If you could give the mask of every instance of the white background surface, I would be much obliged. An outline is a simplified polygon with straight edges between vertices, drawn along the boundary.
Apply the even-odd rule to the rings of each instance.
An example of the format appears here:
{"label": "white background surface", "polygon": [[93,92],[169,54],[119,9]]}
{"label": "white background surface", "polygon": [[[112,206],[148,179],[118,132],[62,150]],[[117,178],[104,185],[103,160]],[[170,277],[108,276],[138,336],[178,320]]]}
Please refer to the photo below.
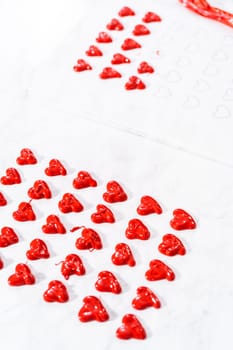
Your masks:
{"label": "white background surface", "polygon": [[[30,146],[40,160],[37,166],[20,168],[23,178],[22,185],[1,188],[10,204],[1,209],[1,226],[12,225],[19,233],[20,243],[0,251],[5,267],[0,273],[1,296],[0,306],[1,314],[0,324],[1,344],[4,349],[59,349],[79,347],[83,349],[150,349],[154,348],[182,350],[232,348],[231,330],[233,322],[232,239],[233,182],[232,157],[233,76],[232,72],[233,42],[232,29],[213,21],[209,21],[185,10],[177,1],[162,0],[142,2],[100,1],[80,1],[0,2],[1,52],[0,81],[1,149],[0,167],[2,175],[7,167],[16,166],[15,160],[21,148]],[[51,278],[61,279],[59,268],[54,264],[71,251],[78,233],[55,237],[44,237],[40,228],[50,210],[58,212],[57,203],[63,193],[72,190],[71,182],[78,170],[87,169],[97,177],[99,185],[94,191],[86,190],[78,196],[87,209],[77,219],[90,226],[89,218],[105,189],[106,182],[114,178],[123,185],[129,195],[129,201],[112,207],[118,220],[115,225],[98,227],[105,245],[102,251],[91,254],[87,252],[80,254],[87,266],[87,274],[83,279],[73,277],[66,283],[71,296],[70,302],[62,305],[44,303],[41,296]],[[145,49],[139,56],[132,54],[134,61],[130,68],[123,68],[121,81],[100,81],[98,75],[113,53],[108,46],[103,61],[97,60],[89,76],[73,73],[72,67],[109,20],[115,16],[122,5],[130,5],[140,15],[149,10],[157,11],[164,20],[156,31],[151,24],[152,35],[147,39],[140,39]],[[149,242],[130,242],[138,263],[136,268],[117,268],[108,262],[116,242],[124,239],[124,230],[129,219],[133,217],[140,195],[151,194],[163,204],[164,214],[158,217],[151,216],[144,219],[153,233]],[[43,171],[50,159],[58,157],[68,168],[68,177],[48,180],[54,195],[50,203],[44,201],[35,204],[39,219],[33,223],[17,223],[11,217],[19,202],[27,199],[26,191],[37,178],[45,177]],[[101,295],[94,288],[94,282],[99,271],[108,265],[122,282],[123,292],[120,296],[100,295],[110,313],[111,320],[103,324],[80,324],[76,315],[86,294]],[[170,231],[169,223],[173,208],[184,208],[194,215],[198,223],[198,230],[178,233],[188,249],[185,257],[164,258],[156,251],[162,235]],[[38,279],[38,284],[17,289],[8,286],[6,281],[17,262],[26,262],[24,254],[31,240],[38,236],[46,239],[53,256],[50,260],[29,263]],[[157,74],[145,78],[149,88],[142,92],[126,92],[122,86],[141,57],[153,60]],[[122,316],[128,312],[135,313],[145,326],[148,336],[146,341],[121,341],[115,338],[115,330],[120,324]],[[163,307],[159,310],[134,311],[129,305],[136,289],[141,283],[150,286],[161,299]],[[177,280],[171,283],[165,281],[150,283],[145,281],[144,274],[150,260],[159,257],[175,269]],[[78,224],[76,215],[63,216],[68,229]],[[212,3],[233,12],[232,1],[216,1]],[[157,50],[161,50],[158,58],[153,54]],[[129,23],[124,19],[129,34]]]}

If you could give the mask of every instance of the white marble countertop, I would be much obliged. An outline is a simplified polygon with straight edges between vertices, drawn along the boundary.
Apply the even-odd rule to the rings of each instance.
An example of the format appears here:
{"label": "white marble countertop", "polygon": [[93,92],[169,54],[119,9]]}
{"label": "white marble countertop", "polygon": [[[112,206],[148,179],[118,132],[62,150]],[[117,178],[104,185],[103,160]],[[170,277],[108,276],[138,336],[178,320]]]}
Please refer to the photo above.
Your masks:
{"label": "white marble countertop", "polygon": [[[176,0],[138,2],[108,1],[32,1],[0,1],[1,54],[0,65],[1,174],[10,166],[17,166],[15,160],[23,146],[31,148],[39,158],[38,166],[20,168],[23,178],[22,184],[8,188],[2,185],[0,189],[8,198],[9,204],[1,209],[1,226],[14,226],[21,238],[20,243],[0,250],[0,256],[6,265],[0,272],[0,339],[3,350],[55,349],[74,348],[103,350],[128,349],[218,350],[221,346],[231,350],[233,344],[231,334],[233,320],[232,239],[233,215],[233,136],[233,29],[212,21],[202,18],[186,10]],[[16,289],[7,285],[7,279],[18,262],[27,262],[24,254],[33,236],[45,236],[39,231],[47,211],[56,210],[56,203],[64,191],[72,191],[71,181],[81,169],[89,170],[97,177],[99,185],[94,193],[86,189],[80,196],[88,209],[80,215],[83,224],[90,225],[89,215],[100,200],[107,181],[114,179],[122,183],[130,197],[127,202],[112,206],[116,211],[117,223],[110,227],[106,224],[100,228],[106,248],[97,254],[83,254],[88,272],[83,280],[72,278],[66,282],[72,299],[65,305],[45,303],[41,296],[51,278],[62,279],[55,263],[74,247],[72,234],[47,239],[53,255],[50,261],[29,262],[38,277],[38,284]],[[99,71],[107,64],[113,52],[111,47],[104,48],[104,57],[93,62],[94,71],[77,74],[73,72],[72,67],[96,36],[124,4],[134,8],[138,16],[133,23],[146,11],[153,10],[164,18],[157,30],[151,25],[152,37],[140,39],[145,50],[135,55],[131,67],[121,68],[123,77],[117,81],[103,81],[98,78]],[[129,219],[133,216],[139,199],[143,194],[150,194],[160,201],[165,213],[158,217],[148,216],[145,220],[153,233],[150,242],[132,242],[138,263],[135,269],[113,267],[108,261],[115,243],[124,238],[122,233]],[[39,214],[38,220],[32,224],[15,222],[10,215],[20,201],[26,200],[26,191],[36,178],[45,177],[43,170],[52,158],[62,159],[68,170],[68,177],[49,180],[55,196],[50,203],[35,204]],[[124,292],[120,296],[101,295],[109,309],[111,321],[101,324],[97,323],[81,324],[76,317],[83,297],[88,294],[100,295],[92,286],[98,272],[108,265],[119,276]],[[156,248],[164,234],[171,231],[169,224],[174,209],[179,207],[190,211],[197,221],[197,230],[178,232],[187,249],[185,257],[163,258]],[[148,338],[143,341],[132,340],[124,341],[115,338],[115,330],[120,325],[122,316],[128,312],[137,314],[147,330]],[[152,78],[146,75],[147,90],[127,93],[123,85],[138,61],[145,57],[153,61],[156,71]],[[162,309],[136,311],[129,305],[137,287],[143,283],[150,287],[161,297]],[[173,267],[177,276],[174,282],[145,282],[144,273],[150,259],[161,258]],[[211,2],[229,11],[233,12],[232,2],[227,0]],[[65,221],[69,228],[79,223],[72,213]],[[116,45],[120,44],[124,34],[115,35]],[[129,23],[122,19],[129,34]]]}

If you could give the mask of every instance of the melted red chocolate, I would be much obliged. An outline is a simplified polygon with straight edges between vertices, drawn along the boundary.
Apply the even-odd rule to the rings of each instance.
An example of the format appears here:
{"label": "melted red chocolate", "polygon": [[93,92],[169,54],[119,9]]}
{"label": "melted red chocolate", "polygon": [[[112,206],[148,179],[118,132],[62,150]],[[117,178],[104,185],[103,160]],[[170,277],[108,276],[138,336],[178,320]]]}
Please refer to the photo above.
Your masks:
{"label": "melted red chocolate", "polygon": [[3,194],[0,192],[0,206],[4,206],[7,205],[7,201]]}
{"label": "melted red chocolate", "polygon": [[94,296],[86,296],[83,300],[83,305],[79,311],[78,313],[78,317],[81,322],[87,322],[95,320],[96,321],[100,322],[104,322],[108,320],[109,316],[101,301],[96,297]]}
{"label": "melted red chocolate", "polygon": [[101,79],[106,79],[117,78],[121,78],[121,74],[117,71],[110,67],[105,67],[101,73],[99,75]]}
{"label": "melted red chocolate", "polygon": [[29,165],[36,164],[37,162],[37,160],[35,156],[31,150],[27,148],[25,148],[21,150],[20,155],[16,160],[16,162],[20,165]]}
{"label": "melted red chocolate", "polygon": [[20,184],[21,182],[21,178],[19,172],[14,168],[9,168],[7,169],[6,170],[6,175],[1,177],[1,179],[0,180],[3,185],[9,185]]}
{"label": "melted red chocolate", "polygon": [[141,90],[146,88],[146,86],[141,79],[136,76],[131,76],[128,81],[127,83],[126,81],[125,88],[127,90]]}
{"label": "melted red chocolate", "polygon": [[34,184],[28,191],[28,195],[31,199],[35,199],[36,200],[45,198],[46,199],[50,199],[52,196],[50,189],[46,182],[42,180],[36,180]]}
{"label": "melted red chocolate", "polygon": [[130,248],[127,244],[123,243],[118,243],[115,247],[115,251],[111,258],[113,263],[116,265],[128,265],[131,267],[135,266],[136,264],[134,257]]}
{"label": "melted red chocolate", "polygon": [[62,262],[61,268],[61,272],[65,279],[68,280],[71,275],[76,275],[80,276],[85,274],[85,269],[83,263],[81,259],[78,255],[74,254],[70,254],[66,256],[65,261]]}
{"label": "melted red chocolate", "polygon": [[45,170],[45,174],[48,176],[58,176],[60,175],[65,176],[67,173],[66,169],[64,167],[60,161],[56,159],[51,159],[49,163],[49,168],[48,166]]}
{"label": "melted red chocolate", "polygon": [[148,73],[152,73],[154,72],[154,68],[146,62],[144,60],[143,63],[142,61],[137,69],[138,73],[141,74]]}
{"label": "melted red chocolate", "polygon": [[150,34],[150,30],[144,25],[143,24],[139,24],[135,26],[132,33],[133,33],[133,35],[137,36],[141,36]]}
{"label": "melted red chocolate", "polygon": [[135,309],[140,310],[144,309],[149,307],[160,308],[161,304],[159,299],[158,298],[148,287],[142,286],[137,288],[137,295],[132,301],[132,305]]}
{"label": "melted red chocolate", "polygon": [[73,181],[73,187],[76,189],[81,189],[91,187],[96,187],[97,185],[97,181],[91,177],[91,175],[86,171],[80,171],[77,175],[77,176]]}
{"label": "melted red chocolate", "polygon": [[63,196],[63,198],[59,201],[58,206],[61,212],[65,213],[76,212],[81,212],[84,208],[82,204],[79,201],[73,194],[69,193],[65,193]]}
{"label": "melted red chocolate", "polygon": [[83,59],[79,59],[78,58],[77,63],[73,68],[74,71],[77,72],[82,72],[88,70],[92,70],[92,69],[91,65],[84,60]]}
{"label": "melted red chocolate", "polygon": [[204,17],[218,21],[231,27],[233,27],[233,14],[220,9],[212,6],[205,0],[179,0],[185,7],[194,12]]}
{"label": "melted red chocolate", "polygon": [[97,38],[96,39],[97,42],[100,43],[111,43],[112,41],[112,39],[110,35],[106,32],[100,32]]}
{"label": "melted red chocolate", "polygon": [[130,59],[123,55],[119,53],[115,54],[114,54],[112,59],[111,62],[113,64],[120,64],[129,63],[131,62]]}
{"label": "melted red chocolate", "polygon": [[118,328],[116,332],[116,336],[121,339],[128,339],[133,338],[142,340],[146,338],[146,334],[145,330],[142,325],[139,321],[135,315],[131,314],[126,314],[122,319],[122,325]]}
{"label": "melted red chocolate", "polygon": [[36,220],[36,216],[32,208],[31,204],[26,202],[19,203],[18,210],[14,212],[13,213],[12,215],[15,220],[24,222],[25,221],[32,221]]}
{"label": "melted red chocolate", "polygon": [[186,250],[183,244],[175,235],[171,234],[167,234],[165,235],[164,235],[161,243],[159,244],[158,249],[160,252],[161,253],[168,256],[173,256],[178,254],[181,255],[185,255],[186,251]]}
{"label": "melted red chocolate", "polygon": [[1,229],[0,240],[0,247],[6,247],[13,244],[17,243],[19,240],[17,235],[11,227],[4,227]]}
{"label": "melted red chocolate", "polygon": [[96,212],[91,215],[91,219],[93,222],[98,224],[103,223],[113,223],[115,222],[115,218],[111,210],[104,205],[100,204],[96,206]]}
{"label": "melted red chocolate", "polygon": [[[102,242],[100,237],[98,233],[92,229],[90,228],[83,228],[81,235],[76,241],[75,245],[77,249],[84,250],[88,250],[92,251],[96,249],[98,249],[96,250],[102,249]],[[82,227],[77,227],[77,229],[80,229]],[[75,228],[74,227],[72,231],[74,231]]]}
{"label": "melted red chocolate", "polygon": [[65,285],[61,282],[57,280],[54,280],[49,283],[48,288],[44,293],[43,296],[44,300],[48,302],[56,302],[63,303],[68,301],[69,300],[69,296]]}
{"label": "melted red chocolate", "polygon": [[108,23],[106,27],[108,28],[106,29],[120,31],[124,29],[124,27],[121,22],[117,19],[116,20],[115,18],[111,20],[110,23]]}
{"label": "melted red chocolate", "polygon": [[47,234],[64,234],[66,233],[66,229],[60,220],[58,216],[54,215],[49,215],[46,220],[46,224],[42,226],[42,231]]}
{"label": "melted red chocolate", "polygon": [[133,16],[135,15],[135,12],[130,8],[126,6],[122,8],[118,13],[118,14],[120,17]]}
{"label": "melted red chocolate", "polygon": [[141,48],[141,45],[133,39],[129,38],[127,38],[127,40],[126,38],[121,46],[122,50],[131,50],[139,48]]}
{"label": "melted red chocolate", "polygon": [[126,201],[127,199],[127,195],[124,191],[123,189],[118,182],[114,181],[111,181],[107,183],[107,193],[106,191],[103,195],[103,198],[106,202],[111,203]]}
{"label": "melted red chocolate", "polygon": [[31,285],[35,283],[35,278],[32,274],[29,267],[25,264],[21,263],[19,264],[17,264],[15,268],[15,273],[8,278],[8,284],[12,286],[13,286]]}
{"label": "melted red chocolate", "polygon": [[95,284],[95,287],[98,291],[103,292],[110,292],[116,294],[122,293],[121,292],[121,287],[117,279],[114,275],[114,274],[108,271],[103,271],[98,274],[98,278]]}
{"label": "melted red chocolate", "polygon": [[30,244],[30,248],[26,253],[27,258],[30,260],[46,259],[50,257],[46,243],[42,240],[37,238],[33,240],[32,240]]}

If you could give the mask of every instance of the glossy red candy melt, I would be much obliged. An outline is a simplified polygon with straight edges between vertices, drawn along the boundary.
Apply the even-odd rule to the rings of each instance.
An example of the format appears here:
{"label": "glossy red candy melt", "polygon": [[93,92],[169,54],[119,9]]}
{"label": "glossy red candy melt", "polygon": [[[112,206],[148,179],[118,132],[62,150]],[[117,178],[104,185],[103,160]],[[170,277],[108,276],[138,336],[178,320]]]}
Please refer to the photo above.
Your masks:
{"label": "glossy red candy melt", "polygon": [[153,198],[149,196],[144,196],[142,197],[141,198],[140,204],[137,208],[137,213],[140,215],[145,215],[154,214],[152,213],[160,214],[162,213],[162,209],[158,202]]}
{"label": "glossy red candy melt", "polygon": [[61,212],[65,213],[76,212],[81,212],[84,208],[82,204],[79,201],[73,194],[69,193],[65,193],[60,201],[59,200],[58,206]]}
{"label": "glossy red candy melt", "polygon": [[25,202],[21,202],[18,207],[18,210],[14,211],[12,215],[15,220],[23,222],[26,221],[32,221],[36,220],[36,216],[34,212],[30,203]]}
{"label": "glossy red candy melt", "polygon": [[84,60],[83,59],[79,59],[78,58],[77,63],[73,68],[74,71],[77,72],[82,72],[88,70],[92,70],[92,69],[91,65]]}
{"label": "glossy red candy melt", "polygon": [[78,255],[74,254],[68,254],[65,259],[62,263],[61,268],[61,272],[65,279],[68,280],[71,275],[76,275],[80,276],[85,274],[85,269],[83,263],[81,259]]}
{"label": "glossy red candy melt", "polygon": [[126,6],[122,8],[121,9],[118,13],[118,14],[120,17],[133,16],[135,15],[135,12],[130,8]]}
{"label": "glossy red candy melt", "polygon": [[152,73],[154,72],[154,68],[146,62],[144,60],[143,63],[142,61],[137,69],[138,73],[141,74],[148,73]]}
{"label": "glossy red candy melt", "polygon": [[104,205],[100,204],[96,206],[96,212],[91,215],[91,219],[94,223],[98,224],[103,223],[113,223],[115,222],[115,218],[111,210]]}
{"label": "glossy red candy melt", "polygon": [[76,241],[75,245],[77,249],[84,250],[88,249],[88,250],[92,251],[96,249],[98,249],[96,250],[102,249],[102,242],[100,237],[98,233],[92,229],[90,228],[83,228],[81,235]]}
{"label": "glossy red candy melt", "polygon": [[103,292],[110,292],[116,294],[122,293],[121,292],[121,287],[117,279],[113,273],[109,271],[102,271],[98,274],[98,278],[95,284],[95,287],[98,291]]}
{"label": "glossy red candy melt", "polygon": [[159,22],[161,21],[160,15],[159,17],[156,13],[152,12],[147,12],[144,16],[142,20],[144,23]]}
{"label": "glossy red candy melt", "polygon": [[150,237],[150,232],[146,226],[144,225],[142,221],[136,218],[135,219],[131,219],[128,224],[128,226],[125,232],[127,238],[129,239],[133,239],[148,240]]}
{"label": "glossy red candy melt", "polygon": [[50,256],[46,243],[42,240],[38,238],[35,239],[30,242],[30,248],[26,253],[27,258],[30,260],[46,259],[50,257]]}
{"label": "glossy red candy melt", "polygon": [[28,148],[25,148],[21,150],[20,155],[16,160],[17,164],[22,165],[29,165],[36,164],[37,162],[37,160],[35,156],[32,151]]}
{"label": "glossy red candy melt", "polygon": [[135,315],[131,314],[126,314],[122,319],[122,325],[118,328],[116,332],[116,336],[121,339],[128,339],[132,338],[142,340],[146,338],[146,333],[144,328]]}
{"label": "glossy red candy melt", "polygon": [[115,54],[114,54],[112,59],[111,62],[113,64],[120,64],[129,63],[131,62],[130,59],[123,55],[119,53]]}
{"label": "glossy red candy melt", "polygon": [[66,169],[64,167],[60,161],[56,159],[51,159],[49,163],[49,168],[48,166],[45,170],[45,174],[48,176],[58,176],[60,175],[65,176],[67,173]]}
{"label": "glossy red candy melt", "polygon": [[120,21],[117,19],[115,18],[113,19],[108,23],[106,27],[107,27],[108,30],[113,30],[120,31],[124,29],[124,27]]}
{"label": "glossy red candy melt", "polygon": [[95,45],[91,45],[87,51],[86,50],[86,55],[89,56],[94,57],[99,56],[103,56],[103,54],[101,50],[96,46]]}
{"label": "glossy red candy melt", "polygon": [[19,240],[17,235],[14,230],[10,227],[4,227],[1,229],[0,240],[0,247],[6,247],[13,244],[17,243]]}
{"label": "glossy red candy melt", "polygon": [[136,76],[131,76],[128,81],[127,83],[126,81],[125,88],[127,90],[142,90],[146,88],[146,86],[141,79]]}
{"label": "glossy red candy melt", "polygon": [[173,256],[178,254],[181,255],[185,255],[186,251],[184,246],[182,242],[176,236],[172,234],[167,234],[163,236],[162,240],[163,241],[159,244],[158,249],[160,252],[161,253],[168,256]]}
{"label": "glossy red candy melt", "polygon": [[97,42],[100,43],[111,43],[112,41],[112,39],[110,35],[106,32],[100,32],[97,38],[96,39]]}
{"label": "glossy red candy melt", "polygon": [[158,298],[148,287],[142,286],[137,288],[137,293],[136,297],[132,300],[132,305],[135,309],[140,310],[144,309],[149,307],[160,308],[161,304],[159,299]]}
{"label": "glossy red candy melt", "polygon": [[173,217],[171,221],[170,222],[171,227],[176,230],[194,229],[196,228],[196,224],[192,216],[182,209],[175,209],[173,212]]}
{"label": "glossy red candy melt", "polygon": [[1,179],[0,180],[3,185],[9,185],[20,184],[21,182],[21,178],[19,172],[14,168],[9,168],[7,169],[6,170],[6,175],[1,177]]}
{"label": "glossy red candy melt", "polygon": [[141,45],[133,39],[129,38],[127,38],[127,40],[126,38],[121,46],[122,50],[131,50],[139,48],[141,48]]}
{"label": "glossy red candy melt", "polygon": [[77,176],[73,181],[73,187],[76,189],[81,189],[91,187],[96,187],[97,185],[97,181],[94,179],[92,177],[87,171],[80,171],[77,175]]}
{"label": "glossy red candy melt", "polygon": [[175,275],[171,268],[169,268],[166,264],[161,261],[157,259],[150,261],[149,268],[150,266],[149,270],[146,271],[145,276],[147,280],[151,281],[155,281],[159,280],[166,279],[169,281],[173,281],[175,279]]}
{"label": "glossy red candy melt", "polygon": [[205,0],[179,0],[183,5],[192,11],[202,16],[218,21],[231,27],[233,27],[233,14],[228,12],[212,6]]}
{"label": "glossy red candy melt", "polygon": [[4,206],[7,205],[7,201],[3,194],[0,192],[0,206]]}
{"label": "glossy red candy melt", "polygon": [[42,231],[47,234],[64,234],[66,233],[66,229],[60,220],[58,216],[51,214],[53,215],[49,215],[46,220],[46,224],[42,226]]}
{"label": "glossy red candy melt", "polygon": [[81,322],[86,322],[93,321],[104,322],[108,320],[109,316],[101,301],[96,297],[94,296],[86,296],[83,300],[83,305],[79,311],[78,313],[78,317]]}
{"label": "glossy red candy melt", "polygon": [[150,30],[144,25],[143,24],[139,24],[135,26],[132,33],[134,34],[132,35],[139,36],[146,35],[150,34]]}
{"label": "glossy red candy melt", "polygon": [[0,259],[0,268],[1,270],[4,266],[4,264],[1,258]]}
{"label": "glossy red candy melt", "polygon": [[111,203],[126,201],[127,199],[127,195],[119,183],[115,181],[109,181],[106,186],[107,190],[108,191],[103,194],[103,198],[106,202]]}
{"label": "glossy red candy melt", "polygon": [[52,196],[50,189],[46,182],[43,180],[37,180],[36,182],[35,180],[33,187],[31,187],[28,191],[28,196],[32,199],[38,200],[39,199],[50,199]]}
{"label": "glossy red candy melt", "polygon": [[26,264],[20,263],[16,265],[15,269],[15,273],[8,278],[8,284],[12,286],[31,285],[35,283],[35,278],[32,274],[30,269]]}
{"label": "glossy red candy melt", "polygon": [[99,75],[101,79],[108,79],[117,78],[121,78],[121,74],[117,71],[110,67],[106,67],[104,68],[103,69],[103,70]]}
{"label": "glossy red candy melt", "polygon": [[48,286],[48,289],[44,292],[43,297],[46,302],[56,302],[63,303],[68,301],[69,300],[69,296],[65,285],[61,282],[57,280],[54,280],[50,282]]}
{"label": "glossy red candy melt", "polygon": [[128,265],[131,267],[135,266],[136,264],[134,257],[130,248],[126,243],[118,243],[115,247],[115,251],[112,256],[111,258],[112,262],[116,265]]}

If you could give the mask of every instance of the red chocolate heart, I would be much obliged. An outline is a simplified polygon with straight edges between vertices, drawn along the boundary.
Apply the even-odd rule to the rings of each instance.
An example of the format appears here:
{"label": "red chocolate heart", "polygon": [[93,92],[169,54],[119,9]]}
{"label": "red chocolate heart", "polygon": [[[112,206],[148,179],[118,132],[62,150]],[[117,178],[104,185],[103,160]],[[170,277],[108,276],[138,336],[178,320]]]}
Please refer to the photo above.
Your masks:
{"label": "red chocolate heart", "polygon": [[30,203],[25,202],[21,202],[18,207],[18,210],[14,212],[13,213],[12,215],[15,220],[23,222],[26,221],[32,221],[36,220],[36,216],[34,212]]}
{"label": "red chocolate heart", "polygon": [[98,278],[95,284],[95,287],[98,291],[103,292],[110,292],[116,294],[122,293],[121,292],[121,287],[117,279],[114,275],[114,274],[108,271],[102,271],[98,274]]}
{"label": "red chocolate heart", "polygon": [[89,56],[93,57],[98,56],[103,56],[103,54],[101,50],[96,46],[95,45],[91,45],[87,51],[86,50],[86,55]]}
{"label": "red chocolate heart", "polygon": [[182,209],[175,209],[173,212],[173,218],[170,222],[171,227],[176,230],[194,229],[196,228],[196,224],[192,216]]}
{"label": "red chocolate heart", "polygon": [[154,281],[159,280],[166,279],[169,281],[171,281],[175,279],[175,275],[171,268],[169,268],[166,264],[159,260],[156,259],[149,262],[151,263],[149,264],[150,268],[145,274],[146,279],[150,281]]}
{"label": "red chocolate heart", "polygon": [[131,267],[135,266],[136,262],[135,263],[134,257],[130,248],[127,244],[123,243],[118,243],[115,247],[115,251],[111,258],[113,263],[116,265],[128,265]]}
{"label": "red chocolate heart", "polygon": [[49,215],[46,220],[46,224],[42,226],[42,231],[47,234],[65,234],[66,232],[66,230],[64,226],[60,220],[58,216],[54,215]]}
{"label": "red chocolate heart", "polygon": [[121,46],[122,50],[131,50],[139,48],[141,48],[141,45],[133,39],[129,38],[127,38],[127,40],[126,38]]}
{"label": "red chocolate heart", "polygon": [[3,185],[9,185],[20,184],[21,182],[21,178],[19,172],[14,168],[9,168],[7,169],[6,170],[6,176],[1,177],[1,179],[0,180]]}
{"label": "red chocolate heart", "polygon": [[173,256],[178,254],[181,255],[185,255],[186,251],[184,246],[183,244],[175,235],[171,234],[167,234],[163,236],[162,243],[158,246],[158,250],[163,254],[169,256]]}
{"label": "red chocolate heart", "polygon": [[95,321],[102,322],[106,321],[110,318],[106,310],[101,302],[97,297],[93,296],[86,296],[83,300],[83,305],[79,311],[78,314],[79,320],[82,322],[87,322],[95,320]]}
{"label": "red chocolate heart", "polygon": [[83,263],[81,259],[78,255],[74,254],[70,254],[66,256],[65,261],[62,262],[61,268],[61,272],[65,279],[68,280],[71,275],[76,275],[80,276],[85,274],[85,269]]}
{"label": "red chocolate heart", "polygon": [[96,39],[97,42],[100,43],[108,43],[112,42],[112,39],[110,35],[106,32],[100,32],[97,38]]}
{"label": "red chocolate heart", "polygon": [[51,159],[49,163],[49,168],[48,166],[45,170],[45,174],[48,176],[56,176],[60,175],[65,176],[67,173],[66,169],[64,167],[59,160],[55,159]]}
{"label": "red chocolate heart", "polygon": [[137,213],[140,215],[146,215],[156,213],[156,214],[160,214],[162,213],[162,209],[158,202],[153,198],[149,196],[144,196],[140,198],[142,199],[141,200],[140,204],[137,209]]}
{"label": "red chocolate heart", "polygon": [[25,148],[21,150],[20,155],[16,160],[17,164],[22,165],[29,165],[36,164],[37,162],[37,160],[35,156],[31,150],[27,148]]}
{"label": "red chocolate heart", "polygon": [[161,20],[161,19],[158,15],[153,12],[147,12],[143,18],[142,21],[146,23],[156,22],[160,22]]}
{"label": "red chocolate heart", "polygon": [[135,26],[133,32],[132,31],[133,35],[138,36],[146,35],[150,34],[150,30],[144,25],[143,24],[139,24]]}
{"label": "red chocolate heart", "polygon": [[48,302],[56,302],[63,303],[68,301],[69,300],[69,296],[65,285],[61,282],[57,280],[54,280],[49,283],[48,288],[44,293],[43,296],[44,300]]}
{"label": "red chocolate heart", "polygon": [[81,189],[89,187],[95,187],[97,186],[97,182],[91,176],[87,171],[80,171],[77,175],[77,176],[73,181],[73,187],[76,189]]}
{"label": "red chocolate heart", "polygon": [[114,215],[113,214],[111,210],[104,205],[100,204],[96,207],[97,212],[92,214],[91,216],[91,220],[95,223],[99,224],[102,223],[114,223],[115,221]]}
{"label": "red chocolate heart", "polygon": [[83,206],[73,194],[69,193],[65,193],[63,196],[62,200],[59,201],[58,206],[61,212],[65,213],[76,212],[81,212],[84,208]]}
{"label": "red chocolate heart", "polygon": [[137,288],[137,295],[132,301],[132,305],[135,309],[140,310],[144,309],[149,307],[160,308],[161,304],[159,299],[158,298],[148,287],[142,286]]}
{"label": "red chocolate heart", "polygon": [[0,191],[0,206],[4,206],[7,205],[7,201],[2,193]]}
{"label": "red chocolate heart", "polygon": [[130,239],[135,239],[148,240],[150,237],[150,233],[148,229],[139,219],[135,218],[136,219],[131,219],[128,224],[128,226],[125,232],[127,238]]}
{"label": "red chocolate heart", "polygon": [[76,72],[80,72],[88,70],[92,70],[92,69],[91,65],[84,60],[83,59],[79,59],[78,58],[77,63],[73,68],[74,71]]}
{"label": "red chocolate heart", "polygon": [[145,330],[142,325],[139,321],[135,315],[131,314],[126,314],[122,319],[122,325],[118,328],[116,332],[116,336],[121,339],[128,339],[132,338],[139,339],[141,340],[146,338],[146,334]]}
{"label": "red chocolate heart", "polygon": [[32,240],[30,244],[30,248],[26,253],[27,258],[31,260],[35,260],[42,259],[42,258],[46,259],[50,257],[46,243],[42,240],[37,238],[33,240]]}
{"label": "red chocolate heart", "polygon": [[90,228],[84,228],[82,231],[81,236],[76,241],[75,245],[77,249],[85,250],[88,249],[91,251],[92,251],[95,249],[102,249],[102,244],[101,239],[98,233],[92,229]]}
{"label": "red chocolate heart", "polygon": [[105,67],[101,73],[99,75],[101,79],[106,79],[117,78],[121,78],[121,74],[117,71],[110,67]]}
{"label": "red chocolate heart", "polygon": [[128,81],[127,83],[126,81],[125,88],[127,90],[141,90],[146,88],[146,86],[141,79],[136,76],[131,76]]}
{"label": "red chocolate heart", "polygon": [[35,283],[35,278],[32,274],[29,267],[26,264],[20,263],[16,265],[15,270],[15,274],[11,275],[8,279],[8,284],[12,286],[13,286],[31,285]]}
{"label": "red chocolate heart", "polygon": [[1,258],[0,259],[0,268],[1,270],[4,266],[4,264]]}
{"label": "red chocolate heart", "polygon": [[115,30],[120,31],[124,29],[124,27],[121,22],[117,19],[116,20],[115,18],[111,20],[110,23],[108,23],[106,27],[107,27],[108,30]]}
{"label": "red chocolate heart", "polygon": [[126,201],[127,199],[127,195],[124,191],[120,184],[115,181],[111,181],[107,183],[107,193],[106,191],[103,195],[103,198],[106,202],[111,203]]}
{"label": "red chocolate heart", "polygon": [[31,187],[28,191],[28,196],[32,199],[38,200],[39,199],[50,199],[52,196],[50,189],[46,182],[42,180],[37,180],[36,182],[35,180],[33,187]]}
{"label": "red chocolate heart", "polygon": [[130,8],[126,6],[122,8],[118,13],[118,14],[120,17],[133,16],[135,15],[135,12]]}
{"label": "red chocolate heart", "polygon": [[115,54],[114,54],[112,59],[111,62],[113,64],[120,64],[129,63],[131,62],[130,59],[123,55],[119,53]]}
{"label": "red chocolate heart", "polygon": [[143,63],[142,61],[137,69],[138,73],[141,74],[148,73],[152,73],[154,72],[154,68],[147,63],[148,62],[143,61]]}
{"label": "red chocolate heart", "polygon": [[17,243],[19,240],[17,235],[12,228],[8,227],[4,227],[1,229],[0,242],[0,247],[6,247],[13,244]]}

